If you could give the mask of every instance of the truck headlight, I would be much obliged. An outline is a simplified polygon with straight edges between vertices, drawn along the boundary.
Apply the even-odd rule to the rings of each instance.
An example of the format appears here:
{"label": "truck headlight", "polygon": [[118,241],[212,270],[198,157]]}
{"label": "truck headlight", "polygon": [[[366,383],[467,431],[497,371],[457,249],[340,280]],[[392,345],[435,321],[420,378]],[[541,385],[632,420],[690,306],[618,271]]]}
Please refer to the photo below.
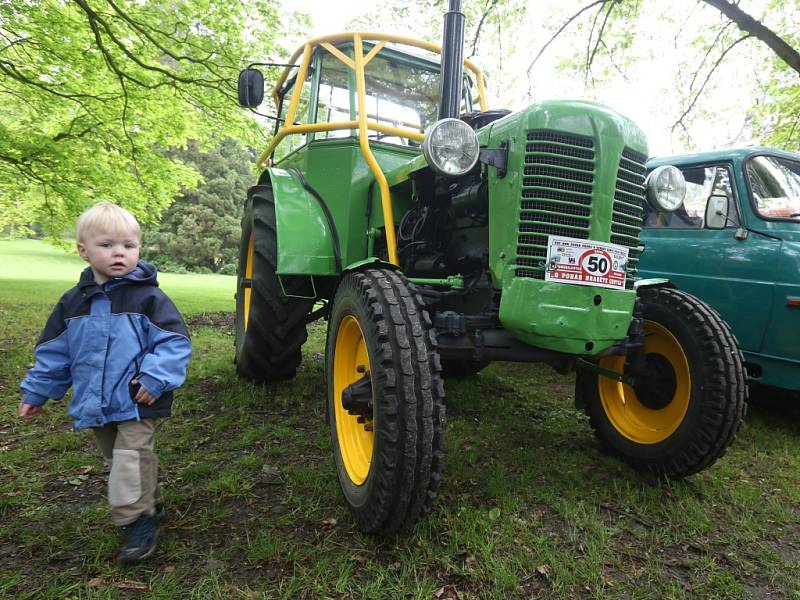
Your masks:
{"label": "truck headlight", "polygon": [[446,118],[433,123],[425,134],[422,144],[423,153],[429,165],[440,174],[453,177],[462,175],[470,171],[477,162],[480,150],[477,135],[473,129],[463,121],[453,118]]}
{"label": "truck headlight", "polygon": [[683,203],[686,192],[686,183],[683,174],[676,166],[664,165],[653,170],[646,178],[645,184],[647,199],[656,210],[672,212],[678,209]]}

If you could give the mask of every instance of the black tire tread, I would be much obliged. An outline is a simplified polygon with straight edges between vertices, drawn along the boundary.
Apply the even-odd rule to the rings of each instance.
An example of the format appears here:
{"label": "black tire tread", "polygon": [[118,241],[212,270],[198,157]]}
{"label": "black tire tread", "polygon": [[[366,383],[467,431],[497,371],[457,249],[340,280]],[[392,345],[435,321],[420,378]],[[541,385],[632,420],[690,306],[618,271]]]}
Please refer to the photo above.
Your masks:
{"label": "black tire tread", "polygon": [[369,268],[345,276],[339,288],[353,287],[367,307],[378,348],[377,362],[371,365],[372,379],[382,388],[375,401],[380,403],[381,425],[376,428],[375,448],[381,448],[381,455],[374,456],[370,477],[375,478],[373,495],[365,505],[353,510],[359,528],[366,533],[386,533],[409,528],[422,516],[429,512],[438,492],[444,461],[444,427],[445,423],[444,388],[440,375],[441,367],[436,349],[437,343],[431,319],[416,288],[402,276],[389,269]]}
{"label": "black tire tread", "polygon": [[[735,337],[717,312],[696,297],[676,289],[664,287],[655,287],[644,290],[640,294],[645,301],[658,303],[672,311],[688,324],[702,351],[703,364],[697,366],[696,371],[701,373],[705,384],[702,390],[701,411],[696,429],[687,443],[662,461],[645,460],[635,455],[626,454],[622,457],[636,468],[677,479],[694,474],[710,466],[724,454],[737,435],[746,412],[747,389],[743,358]],[[596,412],[591,408],[600,406],[599,400],[588,402],[585,408],[595,435],[604,446],[619,455],[620,451],[605,438],[600,420],[602,407]],[[596,376],[579,371],[579,379],[583,379],[583,384],[594,384],[591,394],[596,394]]]}
{"label": "black tire tread", "polygon": [[[249,319],[247,331],[243,328],[243,303],[237,296],[237,307],[235,328],[236,362],[237,371],[240,376],[258,381],[275,381],[293,378],[302,358],[301,348],[308,337],[305,318],[314,303],[310,300],[288,297],[284,294],[277,276],[277,238],[275,208],[272,192],[269,186],[253,186],[248,192],[248,203],[242,221],[242,237],[239,266],[239,291],[244,273],[248,239],[247,232],[254,237],[254,250]],[[289,277],[283,282],[291,291],[292,283]]]}

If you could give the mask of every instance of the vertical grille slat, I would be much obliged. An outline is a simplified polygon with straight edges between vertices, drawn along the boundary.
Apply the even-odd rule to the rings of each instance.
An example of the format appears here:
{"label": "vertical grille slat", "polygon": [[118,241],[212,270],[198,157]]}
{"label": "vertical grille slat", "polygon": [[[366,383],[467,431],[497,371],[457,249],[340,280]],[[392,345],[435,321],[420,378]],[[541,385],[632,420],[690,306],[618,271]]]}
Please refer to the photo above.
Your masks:
{"label": "vertical grille slat", "polygon": [[636,276],[636,268],[639,256],[641,252],[639,238],[643,220],[643,204],[646,156],[624,147],[618,168],[612,215],[612,228],[611,242],[629,248],[629,258],[626,270],[626,289],[632,289]]}

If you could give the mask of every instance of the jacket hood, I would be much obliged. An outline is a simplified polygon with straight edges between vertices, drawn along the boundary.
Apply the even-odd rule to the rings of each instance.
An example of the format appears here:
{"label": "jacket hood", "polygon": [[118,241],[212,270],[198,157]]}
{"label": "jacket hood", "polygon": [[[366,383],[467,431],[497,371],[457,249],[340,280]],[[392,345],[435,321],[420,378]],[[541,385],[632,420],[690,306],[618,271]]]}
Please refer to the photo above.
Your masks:
{"label": "jacket hood", "polygon": [[142,283],[158,286],[157,275],[157,270],[155,266],[142,260],[139,260],[135,269],[123,277],[118,279],[128,280],[133,282]]}
{"label": "jacket hood", "polygon": [[[120,278],[111,279],[103,285],[107,290],[109,286],[114,287],[127,282],[138,284],[146,284],[158,286],[157,275],[157,270],[155,266],[143,260],[139,260],[136,267],[128,274]],[[101,290],[95,281],[91,267],[87,267],[82,271],[78,284],[85,297],[95,292]]]}

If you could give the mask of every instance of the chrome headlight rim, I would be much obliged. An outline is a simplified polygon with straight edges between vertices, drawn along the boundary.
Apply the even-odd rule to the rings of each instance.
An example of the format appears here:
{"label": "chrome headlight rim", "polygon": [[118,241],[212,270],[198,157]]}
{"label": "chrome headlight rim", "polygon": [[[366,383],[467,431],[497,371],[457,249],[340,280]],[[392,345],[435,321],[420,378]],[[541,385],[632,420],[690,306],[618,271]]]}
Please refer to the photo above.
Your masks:
{"label": "chrome headlight rim", "polygon": [[[682,206],[686,195],[686,184],[684,176],[680,169],[673,165],[661,165],[650,172],[645,180],[645,191],[647,199],[651,206],[658,211],[667,212],[674,212]],[[658,187],[666,175],[667,179],[667,187]],[[670,195],[680,196],[678,200],[670,199]],[[675,186],[675,189],[670,189],[670,186]]]}
{"label": "chrome headlight rim", "polygon": [[[471,171],[479,161],[480,146],[476,132],[468,124],[461,120],[456,118],[445,118],[436,121],[430,126],[425,133],[421,146],[425,158],[429,166],[438,174],[448,177],[459,177]],[[443,165],[438,162],[432,147],[432,141],[437,130],[443,126],[448,126],[453,123],[471,138],[468,142],[471,146],[472,155],[468,163],[457,170],[447,170]]]}

